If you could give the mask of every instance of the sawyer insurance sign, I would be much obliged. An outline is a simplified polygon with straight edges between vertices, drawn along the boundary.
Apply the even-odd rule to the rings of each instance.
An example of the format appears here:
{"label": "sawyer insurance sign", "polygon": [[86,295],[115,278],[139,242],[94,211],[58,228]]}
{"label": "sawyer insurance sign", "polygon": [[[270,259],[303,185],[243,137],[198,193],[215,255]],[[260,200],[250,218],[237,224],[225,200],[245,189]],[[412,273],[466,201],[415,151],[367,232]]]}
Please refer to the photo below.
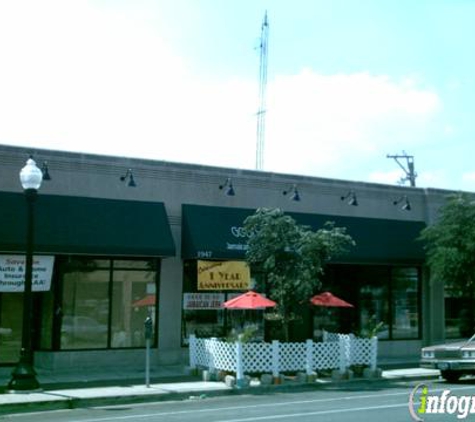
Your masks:
{"label": "sawyer insurance sign", "polygon": [[[26,257],[22,255],[0,255],[0,292],[23,292],[25,280],[25,265]],[[33,256],[32,291],[49,291],[51,286],[51,282],[54,260],[54,256]]]}

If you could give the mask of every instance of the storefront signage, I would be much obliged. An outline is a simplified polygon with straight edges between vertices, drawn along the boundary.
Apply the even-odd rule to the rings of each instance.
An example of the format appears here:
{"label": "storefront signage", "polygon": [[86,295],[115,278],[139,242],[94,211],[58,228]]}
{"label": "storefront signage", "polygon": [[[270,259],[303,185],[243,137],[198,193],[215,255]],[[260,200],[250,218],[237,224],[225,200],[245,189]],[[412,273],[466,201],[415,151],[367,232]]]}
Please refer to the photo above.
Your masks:
{"label": "storefront signage", "polygon": [[247,231],[244,227],[240,226],[233,226],[229,229],[232,235],[238,242],[242,242],[244,239],[244,243],[226,242],[226,249],[229,251],[244,251],[248,250],[249,246],[247,240],[251,235],[251,233]]}
{"label": "storefront signage", "polygon": [[247,263],[240,261],[208,261],[198,260],[198,290],[246,290],[250,288],[250,271]]}
{"label": "storefront signage", "polygon": [[234,237],[239,238],[247,238],[251,237],[252,233],[241,226],[232,226],[230,229],[231,232]]}
{"label": "storefront signage", "polygon": [[[25,263],[26,257],[23,255],[0,255],[0,292],[23,292],[25,280]],[[54,260],[54,256],[33,256],[32,291],[49,291],[51,287],[51,283]]]}
{"label": "storefront signage", "polygon": [[184,293],[183,308],[185,310],[212,310],[221,309],[221,304],[225,301],[225,297],[224,293]]}

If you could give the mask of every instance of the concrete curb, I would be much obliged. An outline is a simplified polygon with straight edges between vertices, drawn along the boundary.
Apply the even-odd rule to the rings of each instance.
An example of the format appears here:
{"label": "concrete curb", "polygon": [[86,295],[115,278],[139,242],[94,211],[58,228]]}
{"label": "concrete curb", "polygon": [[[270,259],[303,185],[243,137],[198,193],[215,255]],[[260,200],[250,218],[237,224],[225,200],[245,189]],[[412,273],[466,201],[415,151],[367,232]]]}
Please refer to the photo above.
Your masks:
{"label": "concrete curb", "polygon": [[22,402],[0,403],[0,415],[19,413],[26,413],[32,411],[71,409],[102,406],[165,401],[175,401],[200,398],[237,394],[240,394],[233,389],[227,390],[208,390],[160,393],[119,395],[115,396],[83,397],[64,396],[61,398],[33,400],[31,401],[26,400]]}
{"label": "concrete curb", "polygon": [[[382,382],[415,381],[435,379],[439,378],[439,374],[416,376],[412,375],[375,378],[355,378],[348,380],[332,380],[320,382],[295,384],[291,383],[278,385],[254,386],[239,388],[208,389],[179,391],[161,391],[156,393],[128,394],[111,396],[79,397],[64,395],[54,392],[45,392],[41,394],[52,398],[34,398],[29,395],[23,400],[13,400],[7,403],[0,403],[0,415],[38,411],[69,409],[90,407],[165,401],[196,400],[201,400],[211,397],[251,394],[268,394],[293,391],[295,392],[317,390],[334,385],[341,386],[348,384]],[[15,397],[21,397],[15,393]]]}

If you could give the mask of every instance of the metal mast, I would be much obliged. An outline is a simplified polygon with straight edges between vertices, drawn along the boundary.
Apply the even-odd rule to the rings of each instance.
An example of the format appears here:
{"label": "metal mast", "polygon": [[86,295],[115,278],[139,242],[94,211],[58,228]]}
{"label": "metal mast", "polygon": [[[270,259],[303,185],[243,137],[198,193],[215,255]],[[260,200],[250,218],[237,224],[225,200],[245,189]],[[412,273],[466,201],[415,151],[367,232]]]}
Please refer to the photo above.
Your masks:
{"label": "metal mast", "polygon": [[264,160],[265,123],[266,111],[266,97],[267,75],[268,47],[269,26],[267,16],[267,10],[266,12],[261,27],[260,50],[259,84],[259,107],[257,113],[257,131],[256,154],[256,170],[263,170]]}

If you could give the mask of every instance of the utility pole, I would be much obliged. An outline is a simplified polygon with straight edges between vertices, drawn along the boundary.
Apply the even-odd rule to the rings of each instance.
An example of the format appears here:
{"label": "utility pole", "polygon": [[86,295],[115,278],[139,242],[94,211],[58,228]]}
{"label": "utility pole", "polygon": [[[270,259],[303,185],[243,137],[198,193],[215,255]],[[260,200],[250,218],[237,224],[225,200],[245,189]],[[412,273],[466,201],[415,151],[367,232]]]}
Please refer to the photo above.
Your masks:
{"label": "utility pole", "polygon": [[[404,183],[409,180],[411,188],[416,186],[415,180],[417,176],[414,167],[414,156],[407,155],[403,150],[402,155],[387,155],[387,158],[393,158],[405,173],[405,177],[401,178],[399,183]],[[399,159],[406,159],[406,166],[399,161]]]}
{"label": "utility pole", "polygon": [[259,107],[257,113],[257,130],[256,153],[256,170],[263,170],[264,162],[265,123],[266,113],[266,98],[267,76],[268,45],[269,27],[267,16],[267,12],[266,10],[261,28],[260,49],[259,85]]}

